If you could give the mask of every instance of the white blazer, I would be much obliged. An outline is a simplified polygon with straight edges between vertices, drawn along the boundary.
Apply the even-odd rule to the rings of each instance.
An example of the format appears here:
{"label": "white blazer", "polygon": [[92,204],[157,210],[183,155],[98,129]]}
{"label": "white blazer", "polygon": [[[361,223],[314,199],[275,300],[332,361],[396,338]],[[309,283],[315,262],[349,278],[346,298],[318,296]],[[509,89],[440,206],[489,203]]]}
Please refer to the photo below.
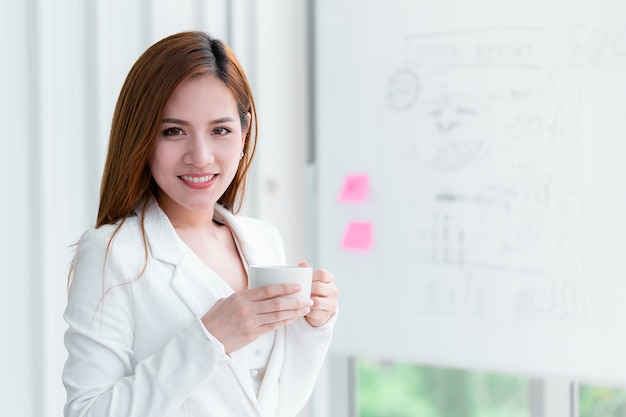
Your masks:
{"label": "white blazer", "polygon": [[[110,225],[86,231],[80,239],[75,261],[75,272],[64,317],[69,326],[64,337],[68,356],[62,375],[67,394],[65,417],[118,417],[226,417],[230,416],[293,417],[303,408],[311,393],[330,342],[334,320],[319,328],[313,328],[302,318],[278,331],[265,375],[257,397],[250,376],[245,349],[226,355],[222,344],[207,331],[199,320],[219,298],[228,297],[234,291],[188,248],[176,233],[168,218],[156,204],[148,206],[145,221],[147,257],[137,215],[128,219],[108,246],[116,226]],[[214,217],[231,228],[245,266],[252,264],[285,264],[285,259],[281,238],[271,225],[251,218],[233,215],[217,204]]]}

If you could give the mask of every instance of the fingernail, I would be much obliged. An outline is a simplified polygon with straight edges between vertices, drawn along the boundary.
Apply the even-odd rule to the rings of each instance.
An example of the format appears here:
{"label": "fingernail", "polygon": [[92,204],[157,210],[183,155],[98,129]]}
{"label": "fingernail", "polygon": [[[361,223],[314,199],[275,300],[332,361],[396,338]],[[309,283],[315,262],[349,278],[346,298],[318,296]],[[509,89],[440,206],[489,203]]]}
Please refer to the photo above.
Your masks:
{"label": "fingernail", "polygon": [[301,289],[301,285],[299,284],[293,284],[292,289],[296,291],[300,291]]}

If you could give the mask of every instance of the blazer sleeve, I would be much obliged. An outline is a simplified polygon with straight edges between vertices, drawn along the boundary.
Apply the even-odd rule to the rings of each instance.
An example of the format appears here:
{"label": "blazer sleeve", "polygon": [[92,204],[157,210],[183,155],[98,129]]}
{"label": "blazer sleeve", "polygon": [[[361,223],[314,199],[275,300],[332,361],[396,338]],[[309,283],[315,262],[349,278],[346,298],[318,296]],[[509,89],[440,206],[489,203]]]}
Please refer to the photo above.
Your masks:
{"label": "blazer sleeve", "polygon": [[144,282],[138,275],[145,262],[144,252],[139,245],[133,249],[138,255],[129,262],[129,253],[125,252],[123,258],[116,244],[109,245],[110,234],[99,229],[86,232],[80,239],[74,263],[74,272],[64,318],[69,326],[64,336],[68,356],[63,372],[63,380],[67,393],[67,400],[64,411],[66,417],[120,417],[151,417],[166,416],[179,407],[194,390],[231,361],[220,342],[210,335],[198,318],[176,332],[161,351],[137,363],[133,363],[133,346],[134,314]]}

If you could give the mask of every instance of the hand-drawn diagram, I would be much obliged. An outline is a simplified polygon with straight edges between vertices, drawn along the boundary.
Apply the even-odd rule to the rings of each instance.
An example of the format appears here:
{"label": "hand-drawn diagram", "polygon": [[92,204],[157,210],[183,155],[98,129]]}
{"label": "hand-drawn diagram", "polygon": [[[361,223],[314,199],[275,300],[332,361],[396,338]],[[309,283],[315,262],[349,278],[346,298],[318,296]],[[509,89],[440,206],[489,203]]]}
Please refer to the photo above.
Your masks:
{"label": "hand-drawn diagram", "polygon": [[387,95],[389,105],[392,109],[399,110],[409,109],[413,104],[419,93],[419,80],[416,74],[410,70],[400,70],[391,76],[388,84]]}
{"label": "hand-drawn diagram", "polygon": [[389,77],[386,124],[393,127],[394,146],[384,145],[389,183],[400,177],[407,183],[406,194],[386,196],[389,212],[400,211],[398,216],[388,220],[388,239],[401,233],[410,244],[393,261],[413,266],[416,314],[459,314],[497,320],[554,320],[559,322],[581,320],[584,312],[582,254],[582,151],[580,125],[581,81],[542,52],[548,40],[543,30],[533,27],[487,27],[455,32],[416,34],[405,37],[405,65]]}
{"label": "hand-drawn diagram", "polygon": [[488,122],[484,109],[475,97],[449,94],[436,97],[424,104],[423,109],[410,125],[410,146],[416,159],[436,170],[454,169],[460,167],[477,157],[484,148],[486,133],[484,129]]}

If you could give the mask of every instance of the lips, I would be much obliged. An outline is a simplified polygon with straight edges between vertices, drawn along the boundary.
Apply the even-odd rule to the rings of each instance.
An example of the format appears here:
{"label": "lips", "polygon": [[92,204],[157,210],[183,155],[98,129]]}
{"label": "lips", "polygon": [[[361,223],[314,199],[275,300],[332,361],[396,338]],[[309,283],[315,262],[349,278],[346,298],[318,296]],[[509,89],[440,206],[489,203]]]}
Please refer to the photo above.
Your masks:
{"label": "lips", "polygon": [[215,176],[215,174],[211,174],[213,175],[195,176],[182,175],[178,177],[185,181],[190,183],[199,184],[207,183],[212,180]]}

